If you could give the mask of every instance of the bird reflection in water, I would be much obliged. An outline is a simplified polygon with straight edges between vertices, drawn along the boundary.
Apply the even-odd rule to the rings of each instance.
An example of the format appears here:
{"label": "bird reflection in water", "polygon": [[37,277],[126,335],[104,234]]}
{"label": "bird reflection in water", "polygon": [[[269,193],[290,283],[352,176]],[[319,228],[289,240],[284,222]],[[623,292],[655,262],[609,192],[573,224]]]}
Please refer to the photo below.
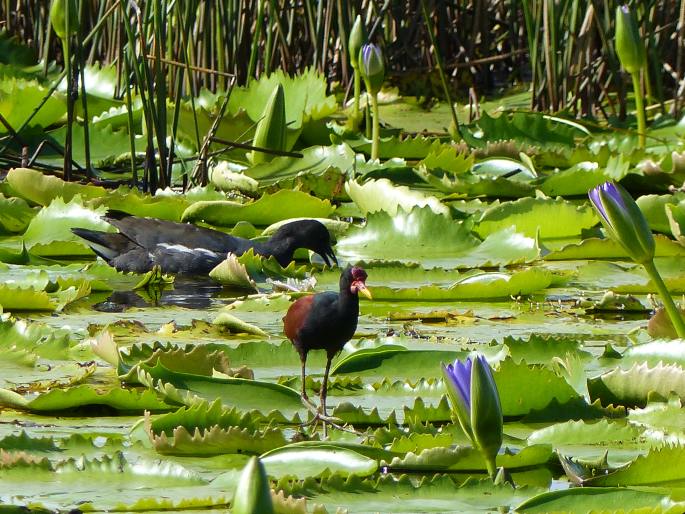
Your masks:
{"label": "bird reflection in water", "polygon": [[94,309],[101,312],[123,312],[129,308],[173,306],[191,309],[206,309],[216,304],[222,304],[225,299],[244,297],[248,293],[243,289],[229,289],[208,278],[198,277],[189,277],[177,276],[173,284],[165,287],[154,287],[132,291],[115,291],[105,300],[94,305]]}

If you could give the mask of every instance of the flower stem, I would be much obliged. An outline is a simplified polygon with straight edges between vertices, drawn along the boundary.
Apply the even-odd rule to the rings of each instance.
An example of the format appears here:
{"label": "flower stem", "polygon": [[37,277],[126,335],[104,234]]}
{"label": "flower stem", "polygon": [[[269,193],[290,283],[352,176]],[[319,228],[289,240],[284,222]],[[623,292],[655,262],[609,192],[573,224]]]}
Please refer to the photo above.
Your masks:
{"label": "flower stem", "polygon": [[370,94],[372,103],[373,119],[372,143],[371,160],[378,160],[379,158],[380,127],[379,119],[378,96],[377,92]]}
{"label": "flower stem", "polygon": [[685,338],[685,322],[679,310],[675,304],[667,288],[655,266],[653,260],[649,260],[648,262],[642,263],[644,267],[651,279],[655,284],[663,302],[665,308],[679,338]]}
{"label": "flower stem", "polygon": [[492,480],[494,480],[497,475],[497,468],[494,456],[490,457],[484,455],[487,469],[489,475]]}
{"label": "flower stem", "polygon": [[361,76],[358,70],[354,70],[354,92],[353,115],[352,128],[356,131],[359,127],[359,123],[361,118],[360,113],[360,105],[361,83]]}
{"label": "flower stem", "polygon": [[640,74],[639,71],[631,74],[633,85],[637,120],[638,126],[638,142],[640,148],[644,148],[646,143],[646,123],[642,89],[640,81]]}

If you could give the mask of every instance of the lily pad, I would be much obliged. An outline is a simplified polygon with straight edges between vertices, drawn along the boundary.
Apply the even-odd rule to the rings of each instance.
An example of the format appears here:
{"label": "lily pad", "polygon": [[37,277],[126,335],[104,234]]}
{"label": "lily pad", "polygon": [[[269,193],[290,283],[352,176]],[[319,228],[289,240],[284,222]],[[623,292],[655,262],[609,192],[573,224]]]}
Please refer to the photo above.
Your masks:
{"label": "lily pad", "polygon": [[182,221],[204,221],[211,224],[221,226],[230,226],[241,221],[246,221],[255,225],[266,226],[285,219],[297,217],[327,217],[333,212],[334,208],[328,200],[322,200],[298,191],[282,190],[272,194],[265,194],[259,199],[253,202],[245,204],[228,201],[199,201],[189,206],[182,215]]}

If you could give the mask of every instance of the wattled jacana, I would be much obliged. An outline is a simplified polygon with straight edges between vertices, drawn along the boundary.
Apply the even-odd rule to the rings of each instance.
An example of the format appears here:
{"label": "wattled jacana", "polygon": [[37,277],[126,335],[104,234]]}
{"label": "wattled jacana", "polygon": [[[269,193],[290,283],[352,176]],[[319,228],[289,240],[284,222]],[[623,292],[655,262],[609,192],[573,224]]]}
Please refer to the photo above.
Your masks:
{"label": "wattled jacana", "polygon": [[359,311],[359,293],[371,299],[371,295],[365,284],[367,274],[361,267],[348,267],[341,273],[339,293],[331,292],[324,292],[300,298],[290,306],[283,320],[285,333],[299,353],[301,364],[302,396],[304,400],[308,400],[305,388],[305,370],[307,355],[310,350],[319,349],[327,350],[327,360],[323,382],[320,393],[320,413],[326,417],[326,406],[327,384],[332,359],[354,335],[357,326]]}
{"label": "wattled jacana", "polygon": [[198,275],[207,273],[232,253],[239,256],[252,248],[255,253],[267,257],[273,255],[282,267],[288,266],[297,248],[307,248],[319,254],[327,265],[337,261],[332,249],[330,234],[323,224],[315,220],[298,220],[283,225],[265,242],[253,241],[194,225],[150,218],[142,218],[111,210],[105,218],[107,222],[118,229],[119,233],[110,233],[80,228],[71,229],[75,234],[86,240],[94,252],[119,271],[148,272],[157,264],[163,272]]}

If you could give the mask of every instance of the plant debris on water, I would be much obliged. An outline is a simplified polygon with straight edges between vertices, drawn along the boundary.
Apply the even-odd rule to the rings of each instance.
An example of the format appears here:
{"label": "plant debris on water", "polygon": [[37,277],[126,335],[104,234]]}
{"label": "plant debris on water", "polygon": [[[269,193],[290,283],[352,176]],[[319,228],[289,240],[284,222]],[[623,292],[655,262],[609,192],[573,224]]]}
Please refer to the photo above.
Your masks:
{"label": "plant debris on water", "polygon": [[[685,143],[682,10],[678,6],[579,2],[407,2],[401,13],[391,2],[134,2],[54,1],[41,11],[15,0],[0,5],[0,508],[3,512],[136,511],[323,513],[685,511],[685,346],[682,303],[685,290]],[[240,239],[209,273],[170,274],[169,269],[191,271],[211,250],[156,233],[147,247],[134,231],[118,239],[112,218],[126,214],[209,228]],[[294,219],[317,220],[329,232],[338,266],[326,246],[298,247],[292,259],[273,242]],[[317,332],[338,344],[353,323],[336,314],[360,292],[357,329],[326,370],[328,343],[297,334],[314,314],[330,324]],[[149,258],[145,273],[126,273],[109,266],[93,249]],[[172,269],[154,251],[186,261]],[[327,412],[317,411],[320,396],[327,397]]]}

